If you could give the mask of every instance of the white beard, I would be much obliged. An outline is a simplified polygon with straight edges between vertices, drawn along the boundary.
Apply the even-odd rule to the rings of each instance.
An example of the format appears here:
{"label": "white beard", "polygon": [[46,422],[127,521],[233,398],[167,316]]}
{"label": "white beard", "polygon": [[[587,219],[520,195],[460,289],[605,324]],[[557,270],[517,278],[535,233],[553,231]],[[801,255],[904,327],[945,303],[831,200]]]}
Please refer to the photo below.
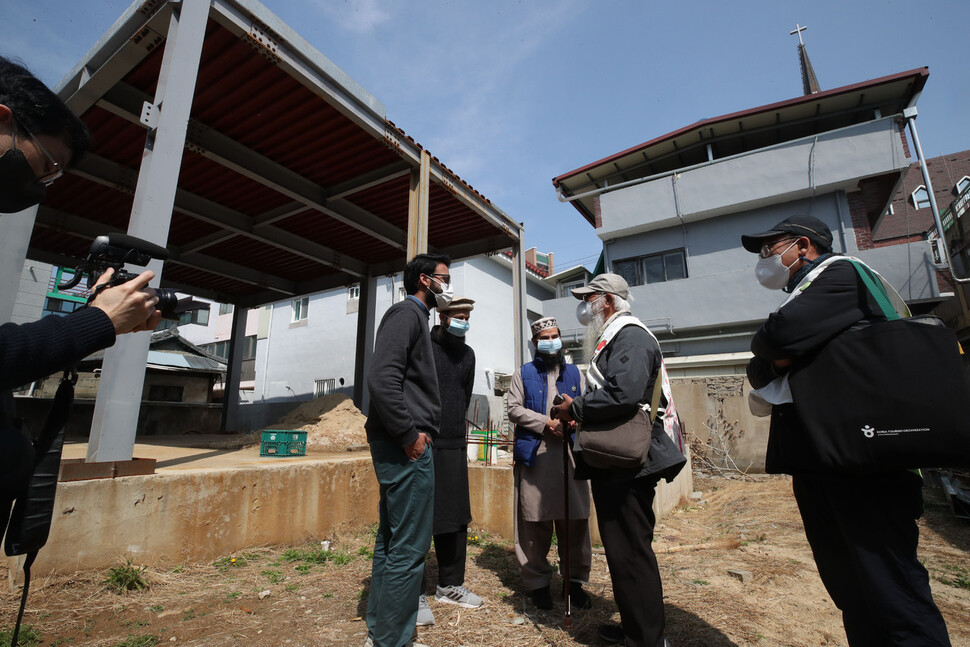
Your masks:
{"label": "white beard", "polygon": [[591,362],[594,351],[595,352],[596,346],[605,323],[605,318],[602,311],[594,314],[591,322],[587,325],[583,340],[583,357],[587,363]]}

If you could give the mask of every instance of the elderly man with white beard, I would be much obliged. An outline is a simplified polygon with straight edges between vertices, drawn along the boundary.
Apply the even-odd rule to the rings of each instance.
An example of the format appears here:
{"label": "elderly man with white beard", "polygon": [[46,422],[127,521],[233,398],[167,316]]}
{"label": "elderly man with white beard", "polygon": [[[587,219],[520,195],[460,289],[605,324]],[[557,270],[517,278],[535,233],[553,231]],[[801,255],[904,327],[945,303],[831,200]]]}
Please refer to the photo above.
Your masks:
{"label": "elderly man with white beard", "polygon": [[[656,520],[652,508],[656,485],[661,477],[671,481],[686,463],[685,456],[664,430],[666,408],[673,409],[668,386],[654,415],[650,447],[646,461],[638,468],[595,468],[584,462],[581,451],[576,454],[576,478],[590,478],[600,533],[606,555],[616,603],[621,615],[621,626],[605,625],[599,628],[599,635],[608,642],[633,647],[662,647],[670,644],[663,636],[665,621],[662,585],[656,558],[651,545]],[[555,417],[560,420],[602,424],[629,420],[636,410],[650,404],[656,380],[663,380],[662,354],[657,340],[641,321],[632,315],[628,284],[620,275],[602,273],[585,286],[571,291],[581,301],[576,316],[587,328],[585,343],[590,350],[586,393],[573,399],[565,395],[562,403],[554,407]]]}

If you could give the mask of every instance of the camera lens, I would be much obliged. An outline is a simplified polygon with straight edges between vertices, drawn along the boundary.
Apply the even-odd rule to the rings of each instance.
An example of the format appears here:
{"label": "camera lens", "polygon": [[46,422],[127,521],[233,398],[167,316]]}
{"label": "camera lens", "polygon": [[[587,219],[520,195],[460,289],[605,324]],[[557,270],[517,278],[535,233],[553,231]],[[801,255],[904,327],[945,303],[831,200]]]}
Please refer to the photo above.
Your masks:
{"label": "camera lens", "polygon": [[161,313],[164,319],[177,319],[179,313],[179,299],[175,291],[171,289],[158,288],[154,291],[158,299],[158,303],[156,307]]}

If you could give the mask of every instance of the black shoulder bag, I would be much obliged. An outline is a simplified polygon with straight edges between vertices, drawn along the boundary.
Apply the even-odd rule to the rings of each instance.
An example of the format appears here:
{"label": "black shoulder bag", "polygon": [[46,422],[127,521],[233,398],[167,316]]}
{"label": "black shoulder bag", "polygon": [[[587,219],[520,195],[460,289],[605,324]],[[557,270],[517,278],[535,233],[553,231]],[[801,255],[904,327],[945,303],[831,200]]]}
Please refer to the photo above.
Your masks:
{"label": "black shoulder bag", "polygon": [[970,376],[961,358],[962,350],[955,336],[937,316],[900,317],[893,308],[882,285],[860,264],[853,264],[887,319],[859,323],[828,342],[806,366],[796,368],[788,375],[794,404],[775,408],[774,415],[786,420],[772,435],[773,452],[784,472],[868,472],[929,467],[956,467],[970,465]]}
{"label": "black shoulder bag", "polygon": [[[65,372],[54,398],[54,403],[41,432],[33,441],[35,461],[33,469],[25,488],[0,502],[0,529],[7,527],[4,549],[7,556],[26,555],[24,563],[24,583],[17,620],[12,636],[11,646],[16,647],[29,589],[30,579],[30,569],[40,549],[45,545],[49,535],[66,424],[73,401],[77,373],[72,369]],[[7,514],[12,504],[12,509],[8,524]]]}

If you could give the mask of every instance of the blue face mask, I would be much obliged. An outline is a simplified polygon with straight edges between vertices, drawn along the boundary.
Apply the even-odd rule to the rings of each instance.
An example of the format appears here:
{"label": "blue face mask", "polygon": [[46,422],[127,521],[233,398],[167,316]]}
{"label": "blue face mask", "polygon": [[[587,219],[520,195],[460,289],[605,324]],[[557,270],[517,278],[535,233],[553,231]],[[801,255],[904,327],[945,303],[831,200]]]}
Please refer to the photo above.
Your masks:
{"label": "blue face mask", "polygon": [[537,343],[537,349],[539,353],[549,355],[555,354],[561,350],[562,346],[562,342],[560,338],[556,338],[554,339],[540,339]]}
{"label": "blue face mask", "polygon": [[470,322],[461,319],[451,318],[447,327],[448,332],[458,337],[464,337],[470,326]]}

